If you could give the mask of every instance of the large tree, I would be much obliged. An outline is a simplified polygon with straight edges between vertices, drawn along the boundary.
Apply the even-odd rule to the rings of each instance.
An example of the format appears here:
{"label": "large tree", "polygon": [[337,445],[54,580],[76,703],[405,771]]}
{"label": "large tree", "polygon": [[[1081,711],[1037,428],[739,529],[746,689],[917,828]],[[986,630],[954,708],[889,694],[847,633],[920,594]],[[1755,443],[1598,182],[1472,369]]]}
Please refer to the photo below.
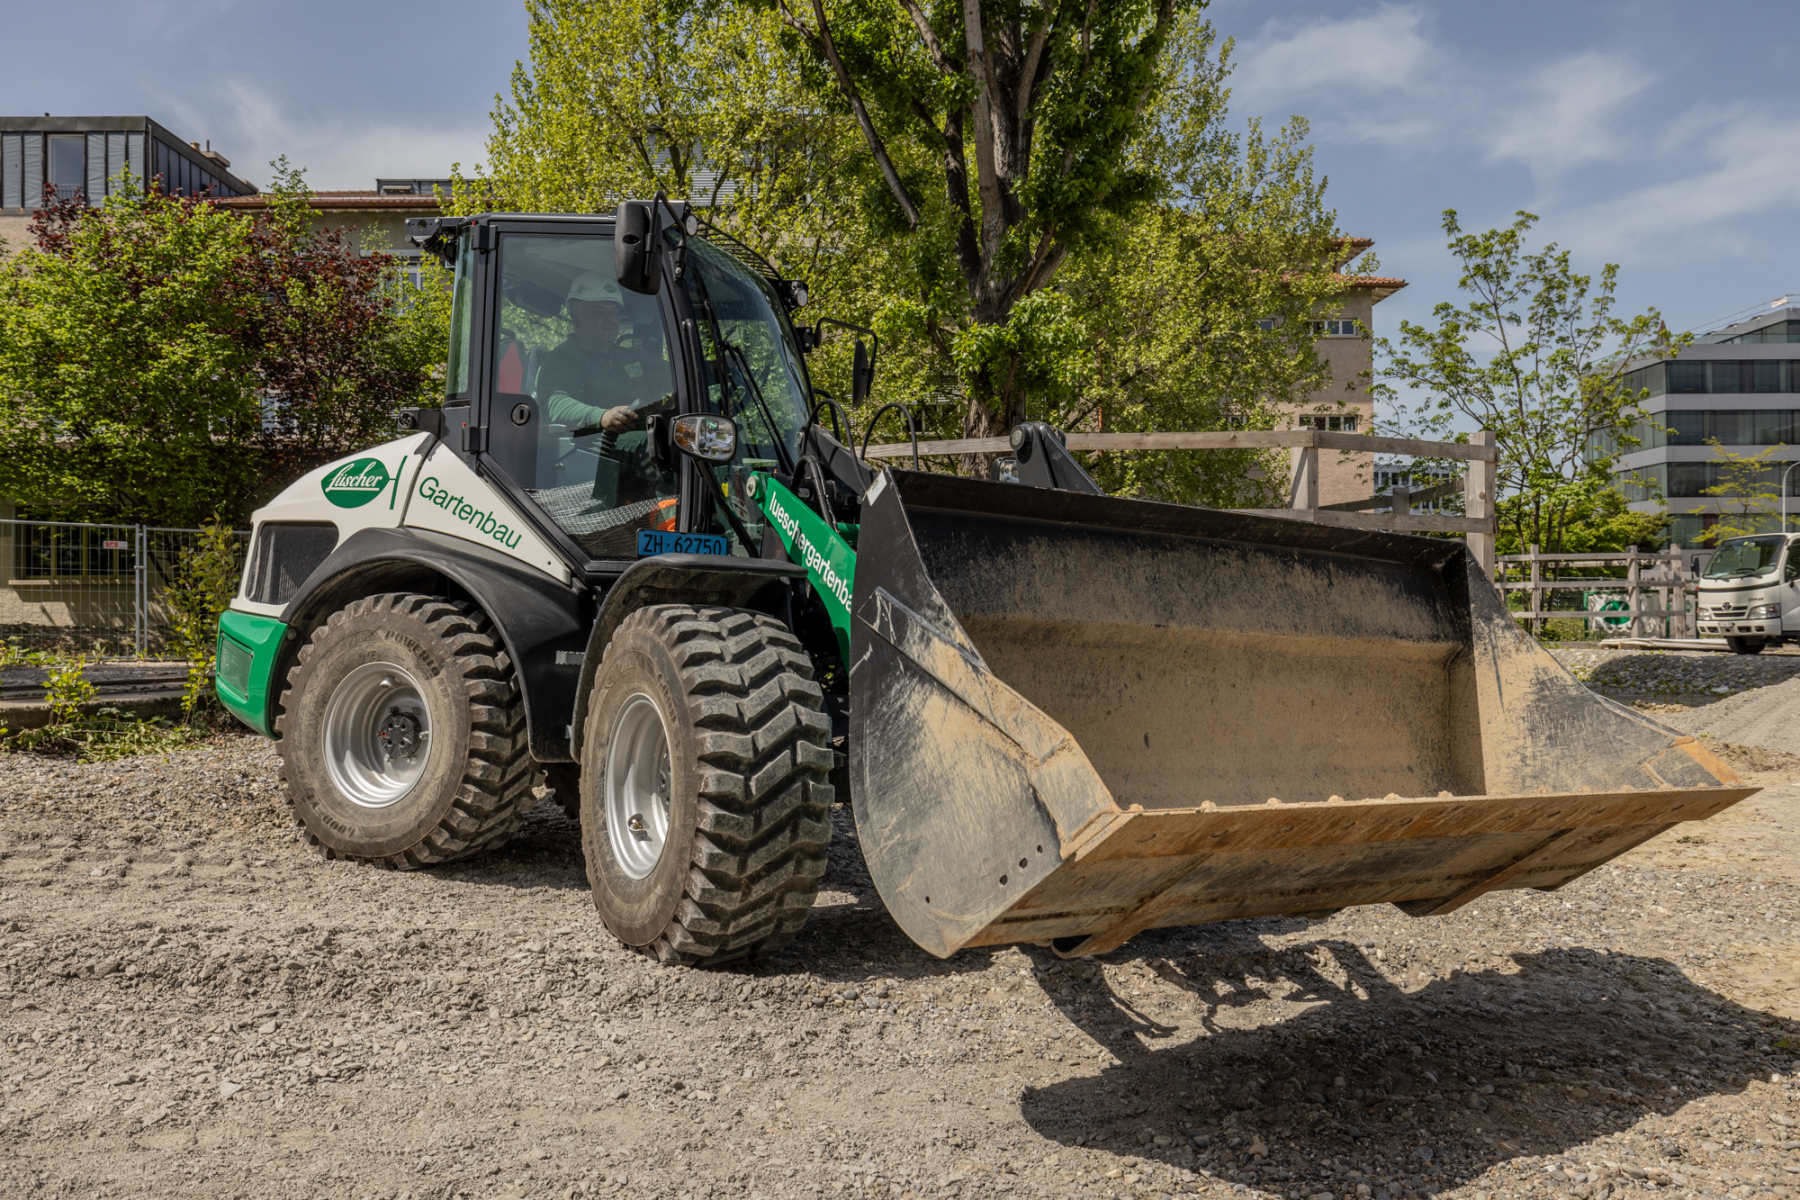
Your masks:
{"label": "large tree", "polygon": [[[812,312],[867,322],[882,335],[877,400],[904,400],[937,435],[997,431],[1022,418],[1121,430],[1268,426],[1273,405],[1304,399],[1325,381],[1306,319],[1328,314],[1344,289],[1335,225],[1298,121],[1272,135],[1229,127],[1229,50],[1198,15],[1095,14],[1089,40],[1094,63],[1082,67],[1075,10],[1012,15],[1042,34],[1031,86],[1016,78],[1006,29],[992,36],[997,86],[1012,79],[1012,131],[961,138],[969,115],[955,98],[976,85],[960,10],[873,6],[845,33],[838,8],[642,0],[601,7],[569,0],[529,0],[529,55],[496,105],[487,174],[459,187],[459,205],[605,212],[619,197],[662,191],[705,204],[709,217],[811,284]],[[1095,464],[1109,486],[1175,498],[1249,502],[1261,498],[1252,455],[1121,456]],[[853,82],[881,38],[913,80],[896,92],[885,74],[847,100],[833,57]],[[982,179],[1006,198],[998,251],[983,241]],[[841,346],[826,346],[814,374],[834,388],[843,381]],[[944,106],[935,127],[900,102],[908,87]],[[1092,129],[1075,112],[1106,97]],[[977,143],[997,137],[1014,148],[995,157]],[[938,60],[966,68],[946,75]]]}
{"label": "large tree", "polygon": [[1431,325],[1403,321],[1394,340],[1379,339],[1381,394],[1400,415],[1397,423],[1430,436],[1449,437],[1472,426],[1493,431],[1497,448],[1498,517],[1502,536],[1515,545],[1535,545],[1547,552],[1562,551],[1570,530],[1607,506],[1602,494],[1616,489],[1611,472],[1618,455],[1637,443],[1627,431],[1642,415],[1638,405],[1647,393],[1629,385],[1627,365],[1641,355],[1672,356],[1692,338],[1670,333],[1655,307],[1628,318],[1615,314],[1618,265],[1605,264],[1598,278],[1576,271],[1569,252],[1552,243],[1533,251],[1525,239],[1538,217],[1521,211],[1509,227],[1466,234],[1454,210],[1446,210],[1441,223],[1459,267],[1464,301],[1436,304]]}
{"label": "large tree", "polygon": [[1104,235],[1110,219],[1157,193],[1159,180],[1131,156],[1163,76],[1163,51],[1177,20],[1177,0],[1121,0],[1106,4],[1058,0],[1037,4],[1016,0],[770,0],[806,51],[801,61],[820,92],[852,115],[884,190],[889,225],[900,236],[923,243],[914,254],[953,266],[960,288],[932,287],[921,300],[920,324],[955,368],[965,391],[964,432],[977,436],[1001,432],[1028,416],[1032,391],[1057,372],[1068,341],[1063,306],[1036,301],[1070,253]]}

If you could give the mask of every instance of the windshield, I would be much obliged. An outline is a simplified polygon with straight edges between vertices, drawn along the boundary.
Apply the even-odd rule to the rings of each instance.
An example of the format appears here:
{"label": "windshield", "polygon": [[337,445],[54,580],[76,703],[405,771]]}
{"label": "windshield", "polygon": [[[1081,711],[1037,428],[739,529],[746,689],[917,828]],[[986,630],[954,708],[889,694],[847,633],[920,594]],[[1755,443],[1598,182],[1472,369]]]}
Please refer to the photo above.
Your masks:
{"label": "windshield", "polygon": [[[702,373],[710,408],[734,419],[739,428],[739,463],[750,467],[778,467],[784,454],[790,464],[798,455],[798,440],[810,409],[798,352],[774,294],[767,282],[718,248],[696,237],[688,242],[688,271],[684,282],[700,323],[703,356]],[[707,300],[717,324],[717,338],[707,318]]]}
{"label": "windshield", "polygon": [[1764,575],[1772,571],[1778,562],[1785,539],[1779,535],[1733,539],[1722,542],[1702,578],[1711,579],[1745,578]]}

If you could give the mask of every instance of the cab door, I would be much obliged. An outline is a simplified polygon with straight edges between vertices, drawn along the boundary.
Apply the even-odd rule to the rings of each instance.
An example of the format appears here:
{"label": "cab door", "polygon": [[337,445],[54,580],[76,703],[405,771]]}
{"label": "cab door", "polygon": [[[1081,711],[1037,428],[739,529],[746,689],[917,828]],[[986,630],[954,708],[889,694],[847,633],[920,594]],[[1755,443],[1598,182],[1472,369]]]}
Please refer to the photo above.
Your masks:
{"label": "cab door", "polygon": [[[665,298],[621,290],[615,279],[611,222],[540,218],[497,223],[490,267],[492,300],[485,336],[485,376],[477,385],[486,431],[485,461],[490,470],[554,529],[591,579],[616,575],[638,557],[641,531],[676,530],[680,514],[678,476],[673,463],[658,460],[647,438],[650,419],[677,410],[677,347]],[[611,413],[623,414],[622,424],[602,424]]]}
{"label": "cab door", "polygon": [[1783,636],[1800,635],[1800,537],[1789,540],[1785,553],[1778,594],[1782,615],[1781,624]]}

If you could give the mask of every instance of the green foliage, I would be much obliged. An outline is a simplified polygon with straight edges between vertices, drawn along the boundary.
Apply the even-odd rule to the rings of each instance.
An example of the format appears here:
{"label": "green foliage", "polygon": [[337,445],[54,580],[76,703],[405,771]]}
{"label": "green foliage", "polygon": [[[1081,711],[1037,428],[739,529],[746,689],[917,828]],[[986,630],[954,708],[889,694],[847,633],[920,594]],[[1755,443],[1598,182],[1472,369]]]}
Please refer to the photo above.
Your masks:
{"label": "green foliage", "polygon": [[100,762],[147,754],[166,754],[195,744],[205,738],[203,732],[189,725],[175,723],[159,718],[140,718],[111,707],[105,707],[68,721],[56,721],[40,727],[9,732],[0,725],[0,750],[73,758],[81,762]]}
{"label": "green foliage", "polygon": [[31,649],[12,637],[0,642],[0,668],[24,666],[43,666],[48,664],[51,656],[45,650]]}
{"label": "green foliage", "polygon": [[1605,264],[1598,280],[1574,270],[1569,252],[1551,244],[1531,252],[1524,239],[1538,218],[1522,211],[1510,227],[1465,234],[1453,209],[1445,211],[1442,222],[1450,251],[1459,260],[1465,303],[1440,302],[1433,310],[1435,326],[1403,321],[1396,340],[1378,339],[1378,351],[1386,358],[1377,394],[1400,410],[1399,384],[1423,393],[1423,400],[1401,420],[1422,436],[1445,437],[1472,424],[1496,434],[1500,535],[1514,546],[1534,544],[1547,552],[1561,552],[1586,514],[1600,510],[1617,455],[1637,443],[1621,431],[1638,418],[1644,393],[1626,387],[1626,362],[1641,354],[1674,355],[1692,336],[1671,334],[1654,308],[1628,319],[1614,315],[1617,264]]}
{"label": "green foliage", "polygon": [[90,218],[71,218],[57,227],[40,217],[38,245],[22,249],[0,268],[0,491],[28,507],[85,518],[154,516],[175,523],[223,503],[242,506],[255,482],[254,473],[242,471],[240,450],[257,432],[259,413],[252,384],[252,359],[239,336],[246,316],[235,300],[251,227],[244,217],[201,203],[125,189],[116,193]]}
{"label": "green foliage", "polygon": [[[1597,485],[1572,498],[1562,530],[1561,552],[1612,552],[1633,549],[1651,550],[1666,543],[1669,517],[1665,512],[1643,513],[1630,510],[1622,493],[1615,487]],[[1501,500],[1497,508],[1496,554],[1518,554],[1528,552],[1530,544],[1517,541],[1520,529],[1528,527],[1528,514],[1521,511],[1529,502],[1527,497],[1514,495]]]}
{"label": "green foliage", "polygon": [[194,544],[180,554],[163,596],[170,624],[168,646],[189,663],[188,679],[184,687],[184,709],[190,715],[212,696],[212,680],[215,663],[219,620],[236,593],[242,566],[237,540],[229,527],[215,519],[202,528]]}
{"label": "green foliage", "polygon": [[[1701,490],[1703,495],[1720,498],[1722,510],[1715,524],[1700,535],[1700,542],[1715,544],[1729,538],[1770,532],[1777,526],[1781,495],[1780,472],[1786,464],[1780,453],[1786,447],[1774,444],[1754,454],[1729,451],[1718,439],[1710,438],[1706,440],[1714,449],[1714,461],[1719,467],[1719,482]],[[1736,511],[1725,511],[1728,504]]]}
{"label": "green foliage", "polygon": [[1160,194],[1161,182],[1133,151],[1149,128],[1152,100],[1165,81],[1165,47],[1177,21],[1174,0],[1125,0],[1101,6],[1064,0],[1039,7],[1001,1],[980,6],[937,0],[889,6],[853,0],[805,5],[789,0],[767,0],[784,24],[815,103],[850,118],[861,136],[865,174],[871,169],[882,195],[867,198],[875,216],[917,261],[934,264],[926,286],[909,298],[937,348],[950,361],[964,395],[963,433],[998,434],[1025,417],[1033,383],[1058,374],[1057,364],[1030,361],[1036,352],[1055,354],[1062,336],[1043,337],[1043,306],[1017,308],[1031,294],[1047,287],[1070,252],[1106,237],[1111,219]]}
{"label": "green foliage", "polygon": [[83,762],[106,761],[138,754],[163,753],[192,744],[204,736],[198,728],[157,718],[143,719],[109,706],[90,709],[99,689],[86,677],[90,661],[81,653],[25,650],[10,641],[0,647],[0,666],[35,666],[44,670],[44,693],[50,719],[44,726],[15,730],[0,726],[0,751],[34,753],[59,757],[71,757]]}
{"label": "green foliage", "polygon": [[[708,218],[809,283],[813,312],[872,325],[882,342],[874,405],[897,399],[918,409],[927,435],[991,434],[1027,417],[1071,428],[1118,430],[1259,428],[1327,383],[1307,320],[1335,312],[1347,289],[1340,243],[1298,119],[1273,134],[1227,126],[1229,50],[1198,15],[1169,4],[983,6],[975,53],[958,4],[798,6],[774,0],[696,5],[676,0],[624,0],[616,5],[530,0],[529,54],[495,108],[487,175],[458,181],[457,208],[593,212],[658,190],[705,204]],[[1127,492],[1200,502],[1254,504],[1277,500],[1286,462],[1250,453],[1112,455],[1090,464],[1108,487]],[[848,395],[849,338],[836,338],[812,355],[813,378],[841,399]]]}
{"label": "green foliage", "polygon": [[81,656],[53,658],[46,666],[45,699],[53,723],[71,723],[78,720],[83,706],[92,702],[97,694],[97,687],[86,677],[87,661]]}
{"label": "green foliage", "polygon": [[268,214],[254,218],[197,200],[123,188],[93,209],[73,200],[49,204],[33,218],[33,243],[0,266],[0,490],[24,506],[71,519],[193,525],[220,511],[237,520],[296,473],[361,446],[392,429],[394,409],[428,396],[447,330],[447,305],[433,293],[411,310],[393,281],[392,259],[358,253],[342,237],[311,222],[301,176],[279,160]]}

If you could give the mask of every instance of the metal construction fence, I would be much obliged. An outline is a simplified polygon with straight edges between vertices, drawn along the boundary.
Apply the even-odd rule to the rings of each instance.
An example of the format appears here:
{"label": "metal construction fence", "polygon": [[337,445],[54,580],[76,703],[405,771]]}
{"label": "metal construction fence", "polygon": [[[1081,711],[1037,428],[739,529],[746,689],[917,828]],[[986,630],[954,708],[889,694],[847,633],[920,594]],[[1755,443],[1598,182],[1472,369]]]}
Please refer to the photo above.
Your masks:
{"label": "metal construction fence", "polygon": [[[58,645],[109,656],[153,657],[161,653],[172,625],[167,593],[181,566],[200,543],[200,529],[0,519],[0,639],[32,647]],[[248,531],[232,532],[240,568],[249,543]]]}

